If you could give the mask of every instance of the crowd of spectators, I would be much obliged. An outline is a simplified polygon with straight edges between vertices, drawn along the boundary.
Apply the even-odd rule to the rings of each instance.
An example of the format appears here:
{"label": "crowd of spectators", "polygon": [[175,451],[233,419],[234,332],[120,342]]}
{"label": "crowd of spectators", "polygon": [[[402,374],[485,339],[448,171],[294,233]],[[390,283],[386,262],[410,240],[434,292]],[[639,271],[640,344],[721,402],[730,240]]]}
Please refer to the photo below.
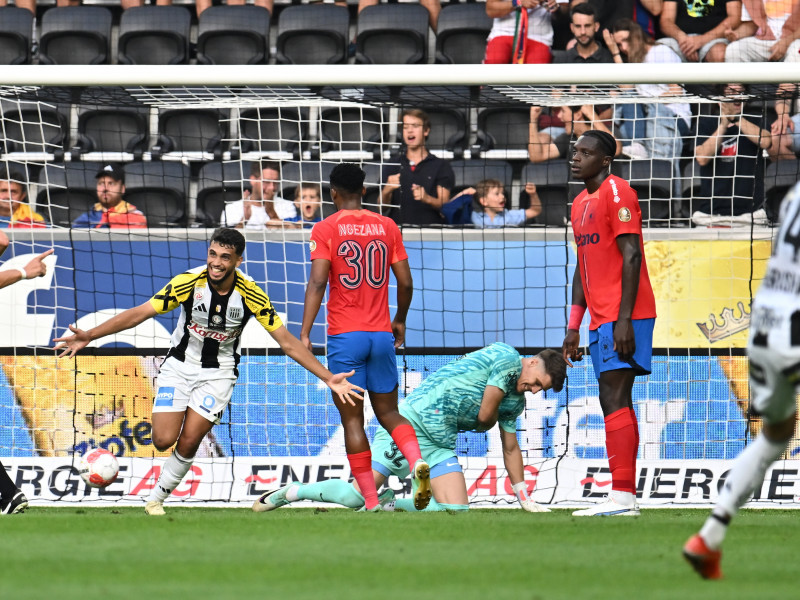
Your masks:
{"label": "crowd of spectators", "polygon": [[[688,163],[694,161],[701,179],[701,200],[692,205],[694,224],[714,224],[714,216],[745,216],[759,209],[755,202],[763,193],[763,158],[770,161],[795,160],[800,149],[800,115],[796,109],[796,84],[784,84],[775,103],[746,106],[747,88],[734,83],[719,91],[721,100],[709,111],[689,102],[681,85],[643,84],[629,87],[638,99],[612,103],[531,107],[527,157],[532,164],[569,159],[573,142],[587,129],[605,130],[617,139],[617,157],[670,161],[674,196],[681,196],[681,175]],[[800,0],[498,0],[486,0],[486,15],[493,20],[486,44],[484,63],[642,63],[800,61]],[[426,226],[450,223],[454,206],[468,206],[472,224],[481,227],[526,223],[537,217],[536,182],[520,182],[529,197],[521,213],[507,211],[505,191],[512,182],[472,181],[468,190],[456,190],[452,166],[426,147],[432,124],[423,110],[407,109],[401,115],[402,144],[399,152],[383,169],[379,199],[386,212],[402,224]],[[323,190],[318,184],[303,183],[294,188],[294,201],[280,198],[281,165],[276,162],[255,163],[240,200],[227,204],[219,217],[220,224],[251,229],[306,226],[322,218]],[[125,186],[123,169],[111,164],[97,176],[97,205],[72,223],[77,227],[146,227],[146,216],[124,200]],[[42,225],[44,219],[28,207],[23,177],[9,172],[0,183],[0,225],[9,227]],[[420,0],[429,13],[431,30],[435,34],[442,6],[439,0]],[[14,0],[17,6],[37,14],[36,0]],[[120,0],[124,10],[144,5],[145,0]],[[274,0],[254,0],[255,4],[274,12]],[[197,15],[210,6],[212,0],[196,0]],[[359,0],[356,13],[380,1]],[[55,0],[58,7],[78,4],[78,0]],[[246,0],[227,0],[226,4],[244,4]],[[159,6],[172,0],[151,0]]]}

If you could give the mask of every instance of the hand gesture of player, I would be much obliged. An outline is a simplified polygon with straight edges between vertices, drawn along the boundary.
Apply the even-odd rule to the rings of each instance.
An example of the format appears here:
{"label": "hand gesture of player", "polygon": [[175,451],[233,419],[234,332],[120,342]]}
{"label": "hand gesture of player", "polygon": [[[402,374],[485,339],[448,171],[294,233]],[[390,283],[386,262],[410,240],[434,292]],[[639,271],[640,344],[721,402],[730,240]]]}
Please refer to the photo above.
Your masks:
{"label": "hand gesture of player", "polygon": [[91,336],[88,332],[78,328],[74,325],[67,326],[74,335],[56,338],[52,341],[57,342],[54,350],[61,351],[58,357],[63,357],[67,356],[72,357],[79,351],[88,345],[92,340]]}
{"label": "hand gesture of player", "polygon": [[[346,378],[355,374],[354,370],[349,371],[351,372],[334,374],[330,379],[325,382],[335,395],[339,397],[342,403],[348,403],[354,406],[356,405],[354,398],[363,401],[363,395],[364,389],[349,382]],[[363,392],[361,395],[357,391]]]}
{"label": "hand gesture of player", "polygon": [[424,201],[425,194],[425,189],[421,186],[417,184],[412,184],[412,194],[414,199],[418,201]]}
{"label": "hand gesture of player", "polygon": [[579,349],[580,337],[579,331],[571,329],[569,329],[562,344],[562,356],[569,366],[572,367],[573,365],[571,361],[581,361],[584,355],[583,351],[580,347]]}
{"label": "hand gesture of player", "polygon": [[44,259],[55,251],[52,248],[37,256],[26,264],[24,268],[27,278],[41,277],[46,274],[46,267]]}

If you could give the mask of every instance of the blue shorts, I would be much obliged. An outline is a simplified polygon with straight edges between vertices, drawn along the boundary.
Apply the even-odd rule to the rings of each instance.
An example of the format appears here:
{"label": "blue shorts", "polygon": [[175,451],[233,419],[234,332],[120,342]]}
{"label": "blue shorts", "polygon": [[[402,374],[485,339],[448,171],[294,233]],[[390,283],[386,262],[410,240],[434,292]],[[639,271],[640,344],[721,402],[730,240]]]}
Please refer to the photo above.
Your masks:
{"label": "blue shorts", "polygon": [[367,332],[357,331],[328,336],[328,368],[333,374],[355,370],[354,376],[347,378],[350,382],[371,392],[380,393],[390,393],[398,386],[398,375],[393,333],[389,332]]}
{"label": "blue shorts", "polygon": [[623,369],[634,369],[638,375],[645,375],[651,373],[652,344],[655,318],[648,319],[637,319],[632,321],[635,339],[636,349],[632,358],[626,361],[622,360],[614,349],[613,329],[614,322],[605,323],[596,329],[589,331],[589,349],[595,374],[598,380],[602,372]]}

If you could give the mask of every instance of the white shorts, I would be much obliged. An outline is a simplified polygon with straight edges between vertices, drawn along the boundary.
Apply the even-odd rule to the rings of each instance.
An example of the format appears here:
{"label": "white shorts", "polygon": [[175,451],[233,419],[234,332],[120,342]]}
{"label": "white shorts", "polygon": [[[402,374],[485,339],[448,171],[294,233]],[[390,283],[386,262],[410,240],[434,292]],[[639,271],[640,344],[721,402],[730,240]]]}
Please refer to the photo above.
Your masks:
{"label": "white shorts", "polygon": [[748,353],[750,364],[751,409],[769,424],[777,424],[787,420],[797,412],[796,395],[800,387],[800,348],[791,345],[790,340],[792,333],[791,313],[783,307],[777,306],[768,307],[754,306],[751,316],[751,331],[748,346]]}
{"label": "white shorts", "polygon": [[213,423],[217,423],[230,400],[236,380],[233,369],[210,369],[179,361],[171,357],[165,360],[161,367],[157,380],[158,387],[153,407],[153,412],[184,412],[188,407]]}

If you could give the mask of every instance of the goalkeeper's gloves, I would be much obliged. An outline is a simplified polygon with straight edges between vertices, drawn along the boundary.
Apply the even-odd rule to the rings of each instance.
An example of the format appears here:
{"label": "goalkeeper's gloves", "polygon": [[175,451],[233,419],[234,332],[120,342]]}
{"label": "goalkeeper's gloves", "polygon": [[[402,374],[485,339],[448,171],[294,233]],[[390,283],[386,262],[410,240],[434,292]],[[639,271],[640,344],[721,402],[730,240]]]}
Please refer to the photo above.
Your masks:
{"label": "goalkeeper's gloves", "polygon": [[528,512],[541,513],[551,512],[550,509],[538,504],[529,496],[526,483],[524,481],[512,485],[512,489],[523,510]]}

